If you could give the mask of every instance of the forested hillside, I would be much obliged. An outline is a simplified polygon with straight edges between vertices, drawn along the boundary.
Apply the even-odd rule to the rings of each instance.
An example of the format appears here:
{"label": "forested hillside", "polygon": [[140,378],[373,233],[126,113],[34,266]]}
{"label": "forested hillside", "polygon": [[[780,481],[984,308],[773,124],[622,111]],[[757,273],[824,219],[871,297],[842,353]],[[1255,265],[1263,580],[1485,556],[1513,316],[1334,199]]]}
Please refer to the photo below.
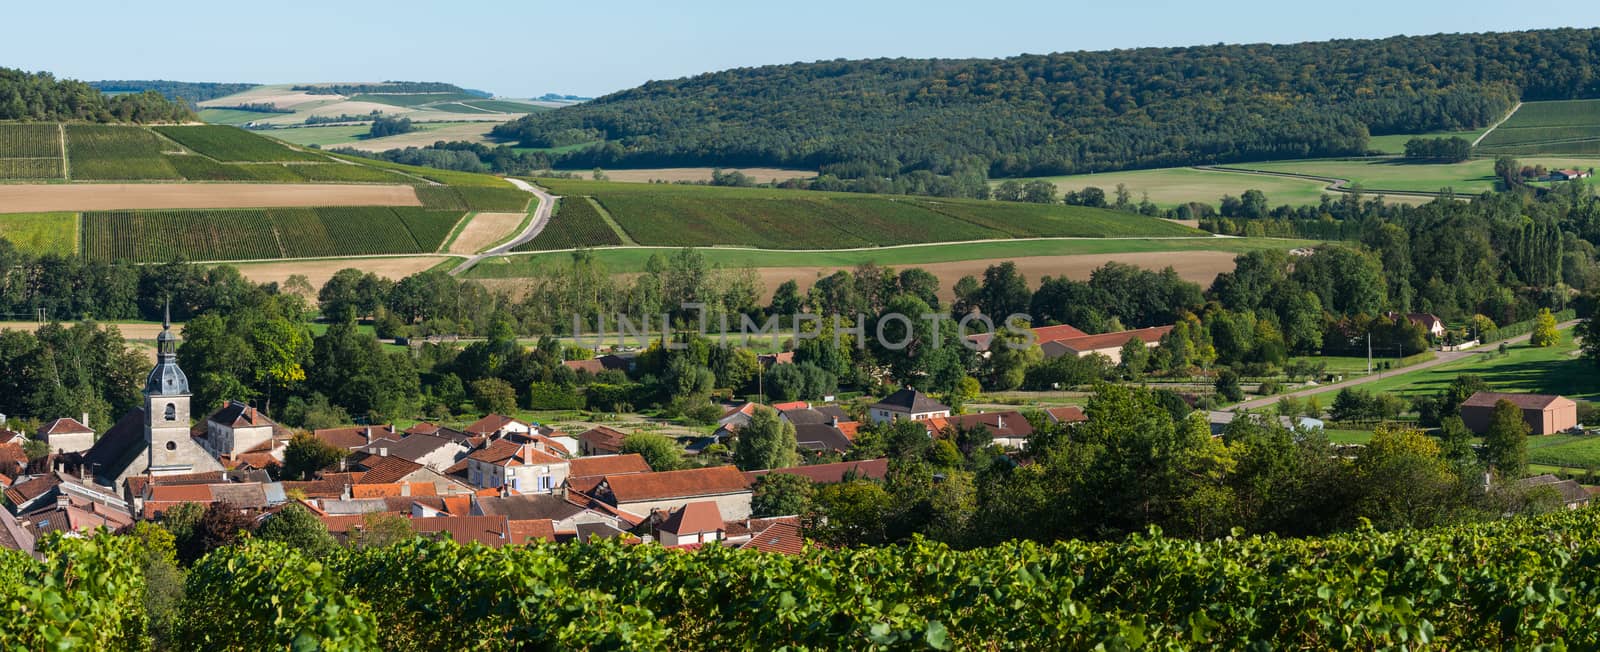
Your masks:
{"label": "forested hillside", "polygon": [[534,147],[559,147],[604,139],[606,143],[566,154],[560,166],[767,165],[814,168],[849,178],[924,169],[943,174],[983,170],[994,176],[1062,174],[1128,168],[1364,153],[1370,135],[1466,129],[1488,125],[1518,101],[1600,96],[1600,28],[1538,31],[1334,41],[1288,45],[1226,45],[1029,55],[993,60],[931,60],[891,59],[818,62],[736,69],[674,80],[658,81],[579,105],[528,116],[496,129],[496,135]]}
{"label": "forested hillside", "polygon": [[191,105],[208,100],[241,92],[254,88],[258,84],[248,83],[189,82],[161,80],[105,80],[88,82],[89,85],[101,91],[111,93],[140,93],[146,91],[154,91],[170,99]]}
{"label": "forested hillside", "polygon": [[58,79],[48,72],[35,73],[0,67],[0,120],[74,121],[151,123],[194,120],[192,112],[184,106],[173,102],[154,91],[108,96],[89,84],[80,81]]}

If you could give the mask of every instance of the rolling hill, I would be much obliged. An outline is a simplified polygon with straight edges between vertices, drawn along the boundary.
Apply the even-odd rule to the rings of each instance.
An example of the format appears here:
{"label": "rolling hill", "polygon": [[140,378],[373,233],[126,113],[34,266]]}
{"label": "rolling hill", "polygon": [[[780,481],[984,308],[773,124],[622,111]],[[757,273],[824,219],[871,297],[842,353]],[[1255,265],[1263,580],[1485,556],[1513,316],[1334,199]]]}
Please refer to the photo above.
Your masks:
{"label": "rolling hill", "polygon": [[1484,127],[1503,116],[1518,100],[1572,99],[1595,93],[1600,69],[1600,28],[1539,31],[1346,40],[1288,45],[1225,45],[1029,55],[993,60],[890,59],[804,63],[738,69],[650,83],[572,107],[527,116],[495,130],[496,135],[538,148],[604,139],[606,143],[563,154],[559,167],[772,166],[807,168],[848,177],[925,169],[943,173],[980,168],[995,176],[1054,175],[1133,168],[1362,154],[1373,135],[1454,131]]}

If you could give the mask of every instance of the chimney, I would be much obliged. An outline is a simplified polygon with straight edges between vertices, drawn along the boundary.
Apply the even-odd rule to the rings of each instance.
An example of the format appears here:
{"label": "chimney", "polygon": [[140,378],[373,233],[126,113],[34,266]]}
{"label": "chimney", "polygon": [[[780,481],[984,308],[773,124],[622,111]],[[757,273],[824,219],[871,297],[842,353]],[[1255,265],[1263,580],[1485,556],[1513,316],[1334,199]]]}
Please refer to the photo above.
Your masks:
{"label": "chimney", "polygon": [[388,447],[380,447],[378,450],[378,455],[381,457],[388,457]]}
{"label": "chimney", "polygon": [[1003,415],[997,415],[997,422],[996,429],[1002,429],[1005,427],[1004,423],[1004,419]]}
{"label": "chimney", "polygon": [[369,425],[364,429],[363,433],[365,440],[369,442],[372,441],[372,429]]}
{"label": "chimney", "polygon": [[56,506],[59,508],[65,508],[70,506],[71,502],[70,497],[64,493],[58,493],[56,500]]}
{"label": "chimney", "polygon": [[837,428],[839,424],[839,419],[836,415],[831,418],[831,425],[835,428]]}
{"label": "chimney", "polygon": [[0,426],[4,426],[6,423],[7,417],[4,413],[0,413]]}
{"label": "chimney", "polygon": [[86,412],[82,412],[80,422],[84,427],[89,427],[89,414]]}

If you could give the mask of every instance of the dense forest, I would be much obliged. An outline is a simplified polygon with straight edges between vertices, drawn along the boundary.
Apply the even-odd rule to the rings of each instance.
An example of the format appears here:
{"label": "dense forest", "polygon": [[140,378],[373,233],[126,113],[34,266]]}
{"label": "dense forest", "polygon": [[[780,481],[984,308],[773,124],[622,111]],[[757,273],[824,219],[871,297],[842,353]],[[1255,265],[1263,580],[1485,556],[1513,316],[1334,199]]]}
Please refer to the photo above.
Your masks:
{"label": "dense forest", "polygon": [[238,93],[254,88],[258,84],[248,83],[189,82],[162,80],[104,80],[87,82],[92,87],[106,93],[141,93],[147,91],[154,91],[169,99],[192,106],[205,101]]}
{"label": "dense forest", "polygon": [[0,120],[123,122],[149,123],[195,120],[194,114],[186,107],[173,102],[153,91],[111,96],[81,81],[58,79],[48,72],[32,73],[16,69],[0,68]]}
{"label": "dense forest", "polygon": [[576,106],[530,115],[497,128],[495,135],[537,148],[606,141],[561,157],[560,167],[634,167],[691,165],[774,165],[817,169],[844,177],[928,170],[942,175],[984,170],[991,176],[1049,175],[1120,169],[1365,153],[1370,135],[1464,129],[1487,125],[1518,101],[1591,97],[1597,94],[1600,28],[1539,31],[1347,40],[1287,45],[1222,45],[1029,55],[994,60],[841,60],[735,69],[643,85]]}

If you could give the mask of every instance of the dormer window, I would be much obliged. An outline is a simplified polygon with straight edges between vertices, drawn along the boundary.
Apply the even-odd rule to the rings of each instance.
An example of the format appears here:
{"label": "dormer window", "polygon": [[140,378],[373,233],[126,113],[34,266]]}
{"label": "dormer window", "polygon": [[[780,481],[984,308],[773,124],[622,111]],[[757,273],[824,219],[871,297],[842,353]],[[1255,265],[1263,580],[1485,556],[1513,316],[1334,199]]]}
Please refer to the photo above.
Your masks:
{"label": "dormer window", "polygon": [[168,403],[165,408],[165,421],[175,421],[176,417],[176,406],[172,403]]}

